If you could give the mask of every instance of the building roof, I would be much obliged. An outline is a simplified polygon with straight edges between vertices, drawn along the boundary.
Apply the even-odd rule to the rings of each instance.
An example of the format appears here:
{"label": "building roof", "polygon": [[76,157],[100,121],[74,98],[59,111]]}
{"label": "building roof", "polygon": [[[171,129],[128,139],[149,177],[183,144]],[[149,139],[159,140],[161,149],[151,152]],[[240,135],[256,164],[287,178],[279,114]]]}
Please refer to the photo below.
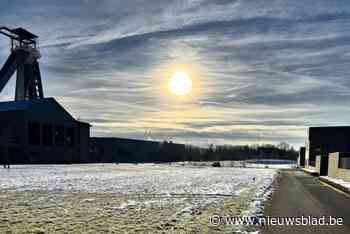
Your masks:
{"label": "building roof", "polygon": [[55,103],[56,105],[57,101],[53,98],[43,98],[45,99],[32,100],[14,101],[4,102],[0,102],[0,112],[15,111],[24,111],[30,109],[34,104],[49,103]]}
{"label": "building roof", "polygon": [[73,120],[82,125],[87,125],[92,126],[88,123],[77,120],[62,106],[54,98],[50,97],[36,100],[12,101],[6,102],[0,102],[0,113],[13,112],[28,112],[31,117],[38,119],[43,119],[60,120],[58,119],[65,120]]}
{"label": "building roof", "polygon": [[4,102],[0,102],[0,117],[5,115],[5,113],[16,112],[18,116],[22,116],[25,112],[29,114],[27,117],[39,120],[69,121],[71,120],[81,125],[87,125],[92,126],[88,123],[77,120],[62,106],[54,98],[50,97],[50,98],[46,98],[35,100],[16,101]]}
{"label": "building roof", "polygon": [[22,39],[31,40],[39,37],[34,34],[30,32],[25,29],[21,28],[15,28],[17,29],[12,29],[11,31],[12,33],[17,35],[18,37]]}
{"label": "building roof", "polygon": [[328,130],[337,129],[335,130],[344,129],[349,129],[350,127],[350,126],[316,126],[312,127],[309,127],[309,130],[324,130],[322,129]]}
{"label": "building roof", "polygon": [[54,98],[50,97],[48,98],[46,98],[34,100],[12,101],[6,102],[0,102],[0,112],[19,111],[24,111],[28,110],[34,106],[35,105],[48,104],[52,104],[57,105],[63,109],[67,114],[71,116]]}
{"label": "building roof", "polygon": [[110,137],[91,137],[91,140],[95,141],[104,142],[109,142],[107,143],[115,142],[132,143],[147,143],[158,144],[162,142],[154,141],[145,140],[135,139],[124,138]]}
{"label": "building roof", "polygon": [[[99,142],[110,143],[114,142],[125,143],[140,143],[157,144],[161,144],[164,142],[158,141],[147,140],[135,139],[126,138],[110,137],[92,137],[90,138],[92,141]],[[183,146],[186,146],[183,144],[171,142],[167,142],[178,146],[180,145]]]}
{"label": "building roof", "polygon": [[23,111],[28,109],[35,103],[46,101],[48,101],[49,98],[45,99],[39,100],[32,100],[18,101],[0,102],[0,112],[15,111]]}

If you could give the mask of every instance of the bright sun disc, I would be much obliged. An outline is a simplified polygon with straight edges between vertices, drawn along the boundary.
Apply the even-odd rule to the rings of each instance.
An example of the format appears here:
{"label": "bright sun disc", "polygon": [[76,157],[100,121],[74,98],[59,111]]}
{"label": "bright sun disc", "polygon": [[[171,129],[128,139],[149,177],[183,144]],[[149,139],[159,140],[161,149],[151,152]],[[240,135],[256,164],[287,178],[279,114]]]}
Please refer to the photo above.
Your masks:
{"label": "bright sun disc", "polygon": [[171,77],[168,86],[169,89],[173,94],[181,96],[188,94],[191,91],[192,87],[192,82],[189,76],[184,72],[175,72]]}

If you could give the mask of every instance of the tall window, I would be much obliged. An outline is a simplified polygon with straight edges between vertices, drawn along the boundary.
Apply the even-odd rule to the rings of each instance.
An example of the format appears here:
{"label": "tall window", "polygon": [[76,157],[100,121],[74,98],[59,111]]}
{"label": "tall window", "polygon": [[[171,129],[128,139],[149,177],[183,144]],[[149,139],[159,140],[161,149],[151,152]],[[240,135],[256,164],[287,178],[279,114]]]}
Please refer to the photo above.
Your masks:
{"label": "tall window", "polygon": [[46,124],[42,125],[42,141],[44,146],[52,146],[53,144],[53,128],[52,124]]}
{"label": "tall window", "polygon": [[32,123],[28,123],[28,141],[30,145],[40,145],[40,124],[35,122],[30,122]]}
{"label": "tall window", "polygon": [[55,129],[55,144],[59,146],[65,145],[64,144],[64,127],[62,126],[56,126]]}
{"label": "tall window", "polygon": [[70,146],[74,146],[74,136],[75,136],[74,132],[74,128],[67,128],[66,131],[66,145]]}

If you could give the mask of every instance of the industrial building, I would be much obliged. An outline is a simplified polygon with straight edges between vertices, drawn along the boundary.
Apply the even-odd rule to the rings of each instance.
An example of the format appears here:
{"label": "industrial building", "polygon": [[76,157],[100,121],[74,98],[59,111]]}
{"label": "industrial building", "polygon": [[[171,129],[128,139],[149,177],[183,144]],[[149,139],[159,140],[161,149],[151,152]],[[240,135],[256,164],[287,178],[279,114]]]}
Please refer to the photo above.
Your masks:
{"label": "industrial building", "polygon": [[0,71],[0,93],[16,72],[16,79],[15,100],[8,102],[0,102],[0,163],[6,164],[23,163],[75,163],[88,162],[90,129],[90,125],[76,120],[53,98],[44,98],[44,94],[41,79],[39,64],[38,60],[41,56],[37,46],[37,36],[22,28],[11,29],[4,27],[0,27],[0,34],[4,35],[10,39],[10,54]]}
{"label": "industrial building", "polygon": [[89,133],[90,125],[76,120],[53,98],[42,98],[44,99],[9,102],[0,102],[0,145],[1,155],[5,155],[6,150],[11,163],[75,163],[88,161],[88,155]]}
{"label": "industrial building", "polygon": [[304,150],[304,147],[301,147],[299,153],[298,163],[308,171],[323,176],[327,176],[331,178],[341,179],[350,182],[350,126],[335,126],[331,127],[309,127],[305,148],[305,166],[302,166]]}
{"label": "industrial building", "polygon": [[168,142],[164,142],[150,141],[130,139],[118,138],[107,138],[99,137],[97,138],[91,138],[90,143],[90,157],[94,162],[111,163],[129,163],[136,162],[140,163],[145,162],[156,162],[179,161],[183,156],[185,152],[185,145]]}
{"label": "industrial building", "polygon": [[305,159],[305,167],[309,167],[314,168],[316,167],[316,157],[319,155],[327,155],[334,152],[350,152],[350,126],[336,126],[334,127],[310,127],[308,131],[308,135],[306,140]]}

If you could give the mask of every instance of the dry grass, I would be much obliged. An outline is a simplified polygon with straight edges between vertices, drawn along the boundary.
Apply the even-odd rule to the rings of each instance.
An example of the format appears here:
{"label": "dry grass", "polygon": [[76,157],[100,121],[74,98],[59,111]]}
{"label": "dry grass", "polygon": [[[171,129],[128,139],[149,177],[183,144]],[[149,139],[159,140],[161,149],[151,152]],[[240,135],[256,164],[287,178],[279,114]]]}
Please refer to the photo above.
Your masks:
{"label": "dry grass", "polygon": [[243,193],[240,197],[224,197],[218,202],[210,203],[203,207],[199,207],[185,211],[186,204],[196,204],[196,196],[182,196],[171,197],[156,195],[136,195],[132,196],[112,194],[66,193],[30,192],[22,192],[0,191],[0,233],[122,233],[231,233],[239,227],[223,226],[216,228],[211,227],[208,222],[209,216],[214,214],[237,215],[246,208],[248,202]]}

